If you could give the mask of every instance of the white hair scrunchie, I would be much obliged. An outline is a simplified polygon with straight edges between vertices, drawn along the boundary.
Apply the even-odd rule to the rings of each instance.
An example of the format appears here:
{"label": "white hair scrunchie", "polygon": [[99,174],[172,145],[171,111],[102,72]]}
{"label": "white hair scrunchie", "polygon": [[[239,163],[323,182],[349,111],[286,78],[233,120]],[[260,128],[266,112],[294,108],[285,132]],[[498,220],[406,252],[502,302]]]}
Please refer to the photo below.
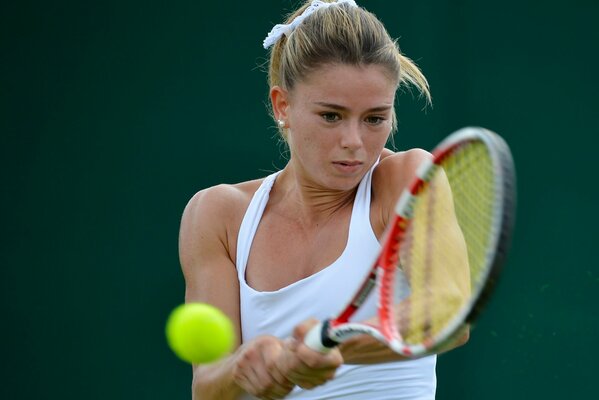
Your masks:
{"label": "white hair scrunchie", "polygon": [[274,26],[263,42],[264,49],[266,49],[273,45],[284,35],[288,36],[298,25],[302,23],[305,18],[306,18],[319,8],[326,8],[333,5],[337,5],[346,3],[354,7],[358,7],[354,0],[338,0],[334,2],[324,2],[320,0],[313,0],[310,5],[305,9],[303,13],[295,18],[288,24],[278,24]]}

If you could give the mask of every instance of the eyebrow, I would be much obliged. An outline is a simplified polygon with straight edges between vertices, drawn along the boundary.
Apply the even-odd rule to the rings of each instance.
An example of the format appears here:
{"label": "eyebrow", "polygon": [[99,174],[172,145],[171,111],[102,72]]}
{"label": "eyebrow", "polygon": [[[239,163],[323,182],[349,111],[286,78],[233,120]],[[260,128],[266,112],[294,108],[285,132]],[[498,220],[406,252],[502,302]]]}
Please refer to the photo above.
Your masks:
{"label": "eyebrow", "polygon": [[[324,107],[329,108],[336,110],[343,111],[349,110],[345,107],[337,104],[324,102],[315,102],[314,104]],[[390,110],[392,107],[392,105],[385,105],[387,106],[382,106],[374,107],[370,109],[367,110],[367,112],[382,112]]]}

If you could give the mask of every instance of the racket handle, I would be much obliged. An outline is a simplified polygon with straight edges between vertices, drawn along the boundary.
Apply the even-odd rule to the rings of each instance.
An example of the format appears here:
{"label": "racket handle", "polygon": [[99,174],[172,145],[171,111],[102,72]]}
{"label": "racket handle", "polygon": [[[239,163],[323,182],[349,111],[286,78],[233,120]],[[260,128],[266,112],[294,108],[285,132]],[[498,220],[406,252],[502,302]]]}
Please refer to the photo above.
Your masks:
{"label": "racket handle", "polygon": [[320,322],[310,329],[304,339],[304,343],[309,347],[314,350],[323,353],[327,353],[333,348],[340,344],[338,342],[333,340],[328,336],[328,332],[330,324],[330,320],[326,320]]}

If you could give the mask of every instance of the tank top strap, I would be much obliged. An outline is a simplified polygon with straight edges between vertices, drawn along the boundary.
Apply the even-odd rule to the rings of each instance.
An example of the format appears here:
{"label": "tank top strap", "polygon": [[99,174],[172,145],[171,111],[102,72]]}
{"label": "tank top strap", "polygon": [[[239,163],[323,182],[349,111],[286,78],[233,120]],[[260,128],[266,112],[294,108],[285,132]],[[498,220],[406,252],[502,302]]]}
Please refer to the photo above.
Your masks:
{"label": "tank top strap", "polygon": [[372,185],[372,178],[373,172],[378,163],[378,160],[369,171],[364,176],[357,189],[354,201],[350,223],[348,242],[348,246],[353,243],[358,243],[363,240],[378,243],[378,240],[372,228],[370,220],[371,207]]}
{"label": "tank top strap", "polygon": [[269,194],[277,176],[282,171],[278,171],[265,178],[253,196],[246,211],[239,230],[236,257],[236,264],[239,280],[241,282],[245,282],[245,272],[252,242],[263,214],[265,208],[269,199]]}

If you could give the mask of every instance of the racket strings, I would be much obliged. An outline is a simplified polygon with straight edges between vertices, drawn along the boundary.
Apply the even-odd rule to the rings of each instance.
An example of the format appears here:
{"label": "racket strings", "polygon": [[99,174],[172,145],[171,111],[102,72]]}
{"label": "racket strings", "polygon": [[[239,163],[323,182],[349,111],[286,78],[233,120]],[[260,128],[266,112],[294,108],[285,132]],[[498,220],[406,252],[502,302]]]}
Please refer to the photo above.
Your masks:
{"label": "racket strings", "polygon": [[[495,187],[493,167],[486,146],[479,142],[474,142],[459,151],[451,161],[458,163],[460,168],[446,168],[448,179],[452,188],[456,215],[466,242],[468,246],[468,256],[470,264],[471,285],[475,287],[483,277],[482,272],[489,257],[487,250],[490,246],[489,240],[494,236],[495,225],[493,224],[494,206],[498,202]],[[468,173],[465,172],[468,167]]]}
{"label": "racket strings", "polygon": [[393,307],[398,331],[405,343],[431,345],[451,323],[455,316],[468,305],[473,291],[482,279],[489,256],[487,252],[494,228],[493,211],[496,199],[493,164],[486,146],[479,142],[470,142],[456,149],[442,161],[438,170],[416,198],[412,223],[406,232],[400,253],[401,267],[410,288],[410,296]]}

